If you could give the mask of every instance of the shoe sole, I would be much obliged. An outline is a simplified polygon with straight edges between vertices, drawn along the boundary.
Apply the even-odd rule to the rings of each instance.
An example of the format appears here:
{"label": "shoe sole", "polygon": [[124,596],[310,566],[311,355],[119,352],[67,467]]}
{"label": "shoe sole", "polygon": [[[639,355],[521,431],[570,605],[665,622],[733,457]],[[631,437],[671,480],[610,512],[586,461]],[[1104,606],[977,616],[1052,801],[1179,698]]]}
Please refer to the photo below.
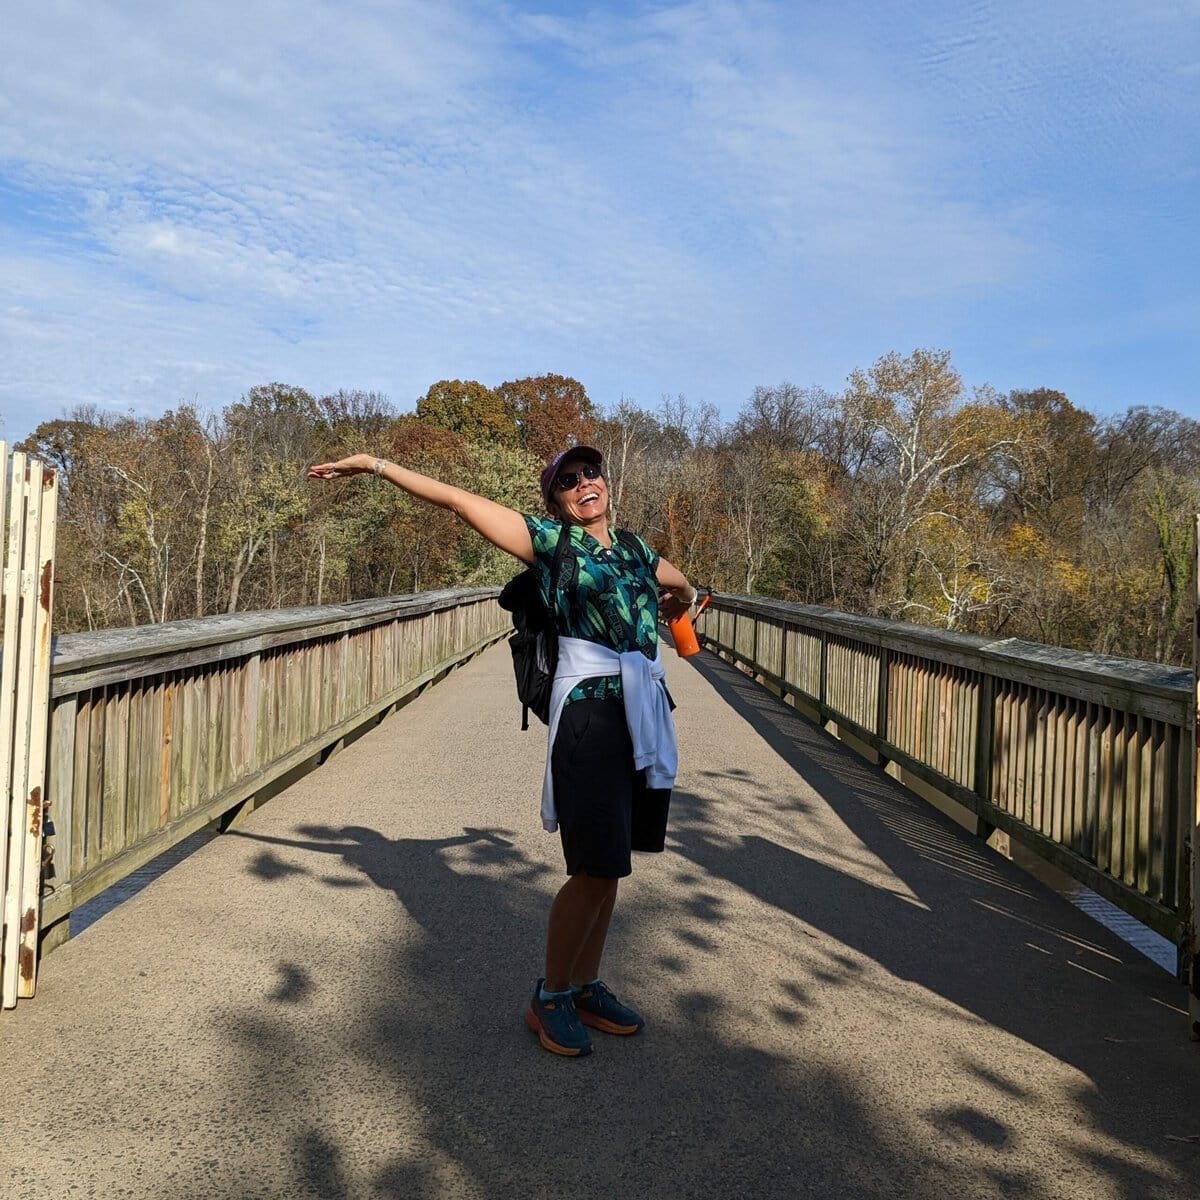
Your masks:
{"label": "shoe sole", "polygon": [[526,1008],[524,1015],[524,1022],[529,1029],[537,1034],[541,1045],[547,1050],[558,1055],[572,1057],[588,1055],[592,1050],[590,1046],[578,1048],[562,1046],[549,1038],[531,1008]]}
{"label": "shoe sole", "polygon": [[624,1036],[629,1036],[637,1033],[643,1028],[643,1024],[621,1025],[604,1018],[589,1013],[583,1010],[577,1009],[581,1022],[585,1025],[606,1033]]}

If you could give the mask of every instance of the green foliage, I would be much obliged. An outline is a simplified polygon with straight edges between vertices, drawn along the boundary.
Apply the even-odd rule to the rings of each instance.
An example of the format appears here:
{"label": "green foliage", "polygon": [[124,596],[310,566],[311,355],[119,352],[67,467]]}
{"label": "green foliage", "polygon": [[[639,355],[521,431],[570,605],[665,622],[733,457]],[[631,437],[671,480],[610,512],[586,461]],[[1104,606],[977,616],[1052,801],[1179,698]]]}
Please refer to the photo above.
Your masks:
{"label": "green foliage", "polygon": [[[481,443],[468,447],[464,470],[454,483],[518,511],[532,512],[541,511],[541,499],[536,482],[542,465],[525,451],[517,448]],[[479,537],[470,537],[463,544],[450,572],[449,582],[456,586],[490,586],[503,584],[520,568],[513,558]]]}
{"label": "green foliage", "polygon": [[428,424],[458,435],[468,441],[480,441],[511,445],[517,442],[518,434],[516,425],[499,393],[476,381],[444,380],[435,383],[417,403],[417,417]]}
{"label": "green foliage", "polygon": [[[760,462],[761,481],[765,502],[760,512],[769,513],[771,519],[763,521],[762,536],[766,543],[755,587],[756,594],[794,600],[794,583],[809,567],[808,547],[825,536],[829,523],[825,491],[811,456],[801,451],[775,450],[767,453]],[[770,527],[778,530],[777,535],[767,538]]]}

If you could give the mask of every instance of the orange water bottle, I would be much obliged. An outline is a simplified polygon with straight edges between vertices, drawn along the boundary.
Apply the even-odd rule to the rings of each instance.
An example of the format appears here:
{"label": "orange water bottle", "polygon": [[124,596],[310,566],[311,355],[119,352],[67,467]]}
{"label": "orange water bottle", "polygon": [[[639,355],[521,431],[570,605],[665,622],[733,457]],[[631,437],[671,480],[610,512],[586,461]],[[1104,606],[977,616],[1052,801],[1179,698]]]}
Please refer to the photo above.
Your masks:
{"label": "orange water bottle", "polygon": [[679,656],[685,657],[698,653],[700,649],[688,612],[686,610],[667,624]]}

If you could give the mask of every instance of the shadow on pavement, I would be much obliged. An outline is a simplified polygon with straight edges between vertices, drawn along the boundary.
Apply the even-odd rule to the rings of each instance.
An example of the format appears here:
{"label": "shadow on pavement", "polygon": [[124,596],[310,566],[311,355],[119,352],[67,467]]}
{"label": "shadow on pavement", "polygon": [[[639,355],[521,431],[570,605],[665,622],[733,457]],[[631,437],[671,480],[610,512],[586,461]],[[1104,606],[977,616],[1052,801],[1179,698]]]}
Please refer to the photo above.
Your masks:
{"label": "shadow on pavement", "polygon": [[[636,978],[650,1024],[637,1039],[596,1037],[596,1054],[573,1062],[541,1052],[519,1019],[522,1001],[532,985],[557,872],[529,856],[505,829],[466,828],[457,837],[389,839],[367,826],[302,826],[288,839],[234,832],[262,846],[248,868],[269,887],[299,870],[328,891],[331,944],[355,890],[369,886],[393,897],[406,915],[368,968],[341,1023],[316,1018],[320,988],[306,965],[280,956],[277,986],[261,1001],[231,1006],[222,1019],[239,1048],[242,1077],[225,1080],[231,1109],[252,1090],[268,1108],[255,1116],[291,1139],[292,1196],[429,1200],[451,1197],[744,1198],[1076,1197],[1077,1187],[1046,1188],[1046,1170],[1095,1175],[1121,1200],[1185,1200],[1198,1149],[1164,1136],[1195,1111],[1200,1075],[1177,1012],[1178,992],[1115,939],[733,670],[710,659],[695,667],[822,798],[756,793],[764,821],[739,833],[719,811],[725,789],[757,786],[753,765],[734,764],[705,776],[706,795],[681,790],[673,800],[672,852],[638,872],[614,922],[613,940],[642,947],[621,969]],[[1032,1134],[1016,1122],[1033,1105],[1026,1080],[984,1053],[963,1056],[955,1071],[994,1104],[961,1099],[951,1079],[940,1102],[920,1113],[891,1114],[879,1104],[869,1073],[880,1046],[856,1048],[853,1015],[836,1056],[813,1042],[817,995],[864,987],[864,957],[897,979],[917,984],[959,1024],[978,1021],[1008,1032],[1083,1073],[1072,1103],[1093,1122],[1077,1139],[1040,1151],[1038,1175],[1023,1159]],[[720,973],[730,943],[748,936],[729,897],[742,893],[769,915],[756,925],[815,947],[769,991],[731,988]],[[804,820],[823,802],[898,880],[894,892],[854,876],[852,861],[831,865],[761,832],[784,820],[802,845]],[[357,1110],[328,1099],[347,1074],[382,1100]],[[905,1012],[898,1012],[887,1057],[902,1063],[908,1052]],[[264,1194],[219,1173],[204,1196]],[[927,1129],[925,1145],[911,1139],[914,1121]]]}
{"label": "shadow on pavement", "polygon": [[[367,828],[306,827],[295,840],[236,834],[271,844],[336,856],[397,898],[423,934],[395,954],[386,988],[373,981],[362,989],[364,1011],[336,1036],[323,1031],[317,1065],[295,1005],[303,1003],[303,978],[293,964],[283,964],[275,1009],[237,1015],[229,1023],[244,1052],[247,1075],[282,1071],[286,1082],[276,1090],[281,1128],[293,1124],[298,1096],[316,1100],[313,1080],[335,1060],[343,1071],[370,1071],[400,1097],[394,1126],[377,1129],[378,1145],[397,1147],[369,1180],[369,1194],[401,1200],[454,1197],[857,1197],[866,1200],[940,1194],[946,1174],[936,1177],[869,1114],[853,1089],[824,1068],[747,1044],[746,1014],[735,1011],[680,960],[658,992],[668,995],[669,1016],[631,1040],[598,1036],[595,1054],[572,1062],[542,1052],[519,1020],[521,1003],[532,983],[530,961],[497,954],[505,946],[541,947],[551,871],[529,859],[498,830],[467,829],[460,838],[388,840]],[[292,1149],[300,1194],[339,1199],[365,1194],[342,1140],[329,1134],[329,1115],[314,1108],[312,1125]],[[714,902],[687,897],[679,911],[702,942],[704,928],[722,919]],[[614,940],[647,916],[634,903],[614,922]]]}
{"label": "shadow on pavement", "polygon": [[[683,795],[674,809],[673,833],[682,854],[697,865],[873,960],[899,979],[909,980],[1080,1070],[1090,1082],[1079,1085],[1075,1099],[1105,1136],[1161,1160],[1164,1171],[1143,1170],[1117,1158],[1096,1158],[1084,1147],[1062,1146],[1064,1160],[1074,1156],[1107,1174],[1118,1195],[1131,1199],[1174,1194],[1170,1169],[1200,1181],[1200,1151],[1193,1126],[1200,1089],[1200,1055],[1187,1038],[1185,990],[1130,947],[853,752],[722,660],[706,655],[695,667],[788,765],[807,781],[851,831],[922,902],[917,904],[759,835],[733,835],[712,819],[706,799]],[[951,1105],[931,1117],[946,1135],[1002,1147],[1015,1132],[993,1117]],[[1020,1081],[980,1066],[976,1071],[1001,1097],[1022,1094]]]}

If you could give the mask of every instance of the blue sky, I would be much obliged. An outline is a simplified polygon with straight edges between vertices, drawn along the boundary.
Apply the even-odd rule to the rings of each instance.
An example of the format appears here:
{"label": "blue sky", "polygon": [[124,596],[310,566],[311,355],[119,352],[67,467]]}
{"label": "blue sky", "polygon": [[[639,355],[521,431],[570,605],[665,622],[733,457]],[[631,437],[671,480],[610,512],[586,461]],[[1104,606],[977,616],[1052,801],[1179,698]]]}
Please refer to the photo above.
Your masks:
{"label": "blue sky", "polygon": [[0,436],[13,440],[80,403],[151,416],[186,400],[218,410],[257,384],[280,380],[320,393],[340,388],[382,391],[405,410],[438,378],[502,380],[551,371],[578,377],[601,405],[627,396],[648,407],[679,392],[732,416],[757,385],[788,381],[840,391],[850,370],[919,346],[947,350],[969,386],[1054,387],[1098,415],[1152,403],[1200,417],[1200,0],[829,3],[692,2],[484,3],[473,0],[269,0],[156,6],[95,0],[7,6],[0,38]]}

